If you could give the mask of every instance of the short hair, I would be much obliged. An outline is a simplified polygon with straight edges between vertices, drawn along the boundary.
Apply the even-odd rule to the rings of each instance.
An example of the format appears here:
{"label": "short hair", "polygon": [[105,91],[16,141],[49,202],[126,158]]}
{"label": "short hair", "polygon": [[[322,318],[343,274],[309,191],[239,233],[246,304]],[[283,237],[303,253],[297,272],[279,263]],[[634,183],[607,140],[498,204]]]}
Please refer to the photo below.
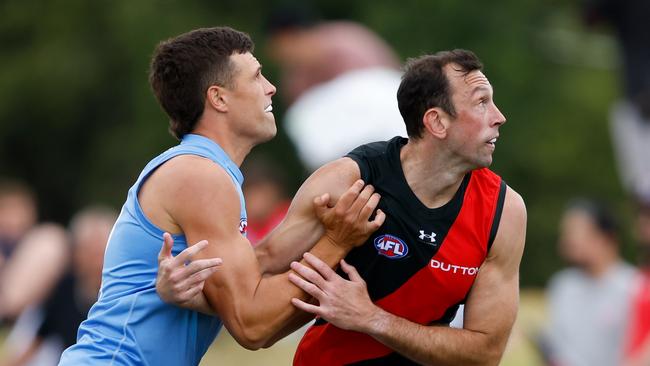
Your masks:
{"label": "short hair", "polygon": [[567,205],[565,211],[579,211],[587,215],[592,222],[597,231],[610,238],[613,242],[617,242],[619,237],[620,229],[619,223],[614,213],[608,204],[599,200],[591,198],[579,197],[571,200]]}
{"label": "short hair", "polygon": [[71,219],[69,225],[69,231],[73,240],[73,244],[77,244],[77,237],[86,226],[99,223],[100,224],[112,227],[118,218],[118,213],[113,208],[102,205],[92,205],[84,208],[75,214]]}
{"label": "short hair", "polygon": [[481,62],[473,52],[461,49],[457,49],[450,51],[443,51],[430,55],[426,55],[408,60],[404,68],[404,73],[397,94],[398,106],[405,123],[408,136],[415,139],[420,138],[424,129],[423,118],[425,112],[430,108],[439,107],[455,118],[456,112],[452,100],[449,80],[443,69],[447,65],[452,63],[458,65],[461,71],[467,74],[475,70],[481,70],[483,66]]}
{"label": "short hair", "polygon": [[27,184],[21,181],[7,178],[0,177],[0,198],[12,196],[18,196],[22,197],[32,205],[36,206],[36,197],[34,193]]}
{"label": "short hair", "polygon": [[159,43],[154,52],[150,67],[149,81],[152,89],[158,101],[170,119],[170,132],[178,139],[191,132],[202,115],[204,108],[206,91],[211,85],[230,86],[235,72],[235,66],[230,59],[231,55],[237,53],[241,54],[253,51],[254,45],[249,35],[228,27],[214,27],[197,29]]}

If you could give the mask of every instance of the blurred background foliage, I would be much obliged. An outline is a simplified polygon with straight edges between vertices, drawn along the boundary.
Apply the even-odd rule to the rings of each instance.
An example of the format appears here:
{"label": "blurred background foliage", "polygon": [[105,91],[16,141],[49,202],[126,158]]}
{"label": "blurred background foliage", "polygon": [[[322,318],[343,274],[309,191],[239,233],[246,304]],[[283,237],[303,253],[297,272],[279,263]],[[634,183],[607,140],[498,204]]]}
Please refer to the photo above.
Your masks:
{"label": "blurred background foliage", "polygon": [[[277,80],[277,68],[265,60],[265,24],[270,13],[290,3],[277,1],[131,0],[2,0],[0,8],[0,176],[18,177],[33,186],[39,197],[42,219],[65,223],[74,211],[90,202],[104,202],[120,208],[127,191],[147,161],[176,142],[167,132],[167,118],[158,106],[148,86],[147,72],[150,55],[159,41],[195,28],[226,24],[250,33],[257,45],[256,52],[270,81]],[[577,194],[605,198],[628,219],[630,208],[618,178],[609,137],[608,108],[620,94],[616,43],[607,30],[586,30],[581,21],[579,1],[539,0],[466,1],[442,0],[435,1],[323,0],[299,3],[326,19],[347,19],[364,23],[388,41],[403,59],[450,48],[466,48],[477,52],[495,89],[495,100],[509,121],[501,130],[493,168],[526,199],[529,217],[527,246],[521,269],[522,286],[541,286],[561,265],[555,250],[557,222],[566,200]],[[292,190],[307,176],[281,127],[284,108],[275,97],[274,111],[280,128],[277,139],[255,149],[254,154],[269,154],[290,171]],[[627,258],[632,258],[632,245],[626,244]]]}

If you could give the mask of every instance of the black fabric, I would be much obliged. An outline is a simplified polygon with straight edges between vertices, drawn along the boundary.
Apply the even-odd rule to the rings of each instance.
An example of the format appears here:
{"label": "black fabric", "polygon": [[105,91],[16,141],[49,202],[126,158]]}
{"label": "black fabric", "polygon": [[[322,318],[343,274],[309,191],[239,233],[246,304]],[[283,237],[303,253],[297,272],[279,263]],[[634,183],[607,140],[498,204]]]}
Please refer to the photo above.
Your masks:
{"label": "black fabric", "polygon": [[91,304],[86,304],[76,300],[79,296],[75,295],[76,282],[74,277],[71,273],[67,273],[57,285],[46,302],[43,307],[44,315],[44,320],[38,331],[37,335],[42,339],[54,336],[59,338],[62,342],[65,349],[66,348],[76,343],[77,333],[78,328],[81,322],[86,319]]}
{"label": "black fabric", "polygon": [[380,358],[370,359],[348,364],[345,366],[416,366],[421,365],[397,353],[391,353],[388,355]]}
{"label": "black fabric", "polygon": [[492,224],[487,247],[489,251],[493,243],[497,233],[503,209],[505,199],[505,195],[507,190],[507,185],[504,180],[501,180],[500,189],[496,208],[495,213]]}
{"label": "black fabric", "polygon": [[[378,207],[388,214],[384,224],[360,247],[356,248],[349,253],[345,260],[355,267],[366,281],[371,299],[375,302],[395,291],[419,270],[428,265],[430,260],[438,251],[461,209],[465,192],[472,174],[466,175],[457,193],[447,204],[435,209],[427,208],[415,195],[407,184],[400,162],[400,149],[408,140],[404,138],[396,137],[388,141],[373,143],[361,146],[346,155],[356,161],[360,168],[362,178],[367,183],[372,184],[382,197]],[[405,257],[397,259],[389,258],[379,254],[375,246],[375,241],[386,234],[400,238],[408,247],[408,252]],[[435,233],[435,241],[431,240],[431,233]],[[339,274],[344,275],[340,269]]]}

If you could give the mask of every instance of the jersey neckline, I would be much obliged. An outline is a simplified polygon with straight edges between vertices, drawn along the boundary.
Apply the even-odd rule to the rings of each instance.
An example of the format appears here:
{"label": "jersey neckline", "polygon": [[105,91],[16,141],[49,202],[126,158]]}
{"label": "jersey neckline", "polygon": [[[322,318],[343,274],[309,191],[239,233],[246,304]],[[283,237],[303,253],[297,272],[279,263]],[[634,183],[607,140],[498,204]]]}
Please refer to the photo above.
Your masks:
{"label": "jersey neckline", "polygon": [[413,209],[430,216],[435,217],[441,217],[449,215],[457,215],[458,211],[462,204],[467,187],[469,184],[472,173],[468,172],[464,177],[458,189],[450,200],[439,207],[431,208],[425,205],[412,190],[406,179],[401,162],[400,156],[401,148],[406,145],[409,139],[397,136],[390,141],[388,149],[388,158],[398,175],[399,184],[403,186],[407,196],[405,202],[409,206]]}

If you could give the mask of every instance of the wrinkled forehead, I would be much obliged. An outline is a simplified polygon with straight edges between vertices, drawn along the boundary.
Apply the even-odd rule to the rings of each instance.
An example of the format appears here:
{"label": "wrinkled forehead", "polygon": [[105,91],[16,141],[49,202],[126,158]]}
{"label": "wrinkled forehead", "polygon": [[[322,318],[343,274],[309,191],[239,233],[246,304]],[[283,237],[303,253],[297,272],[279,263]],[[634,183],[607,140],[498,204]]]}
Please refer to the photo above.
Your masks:
{"label": "wrinkled forehead", "polygon": [[453,90],[463,92],[463,91],[471,93],[474,90],[478,88],[487,88],[491,90],[491,85],[489,81],[482,71],[478,70],[474,70],[468,73],[463,70],[456,64],[452,64],[445,65],[444,69],[450,84]]}

